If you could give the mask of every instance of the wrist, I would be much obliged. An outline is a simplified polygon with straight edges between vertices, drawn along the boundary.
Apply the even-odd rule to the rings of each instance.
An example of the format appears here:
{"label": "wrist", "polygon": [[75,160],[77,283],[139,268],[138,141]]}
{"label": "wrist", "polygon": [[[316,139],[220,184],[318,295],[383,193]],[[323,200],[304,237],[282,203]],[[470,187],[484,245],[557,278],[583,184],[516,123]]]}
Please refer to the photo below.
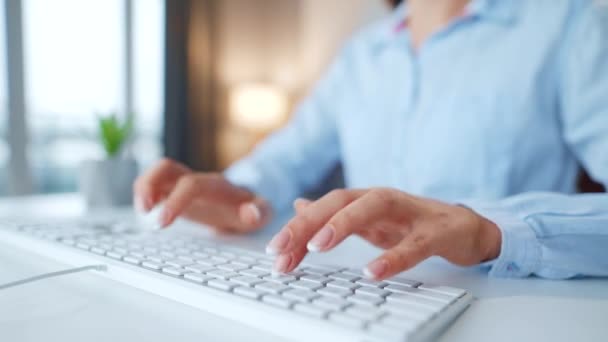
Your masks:
{"label": "wrist", "polygon": [[481,222],[480,221],[481,233],[481,245],[483,249],[482,255],[483,257],[482,262],[488,261],[496,259],[500,255],[502,240],[502,234],[498,226],[493,222],[489,220],[484,217],[479,215]]}

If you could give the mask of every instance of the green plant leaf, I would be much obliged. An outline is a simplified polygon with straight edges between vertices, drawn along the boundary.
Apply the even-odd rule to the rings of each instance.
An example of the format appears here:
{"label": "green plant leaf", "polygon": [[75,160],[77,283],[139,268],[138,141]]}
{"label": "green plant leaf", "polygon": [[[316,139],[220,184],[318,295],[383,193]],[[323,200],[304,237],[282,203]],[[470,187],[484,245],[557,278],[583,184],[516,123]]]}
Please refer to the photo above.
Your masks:
{"label": "green plant leaf", "polygon": [[131,119],[126,120],[122,123],[114,113],[104,117],[99,116],[99,131],[101,142],[109,158],[115,157],[119,154],[130,135],[132,131],[133,124]]}

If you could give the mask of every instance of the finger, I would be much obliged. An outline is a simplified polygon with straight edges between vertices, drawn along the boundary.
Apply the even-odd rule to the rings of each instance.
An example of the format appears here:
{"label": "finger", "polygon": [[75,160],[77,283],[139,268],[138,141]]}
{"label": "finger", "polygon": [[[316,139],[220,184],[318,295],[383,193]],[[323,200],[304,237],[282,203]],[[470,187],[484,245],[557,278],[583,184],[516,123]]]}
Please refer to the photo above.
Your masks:
{"label": "finger", "polygon": [[304,247],[310,239],[335,213],[347,205],[361,195],[361,191],[347,190],[334,190],[320,199],[310,204],[287,223],[275,237],[271,240],[266,249],[266,252],[271,255],[282,254]]}
{"label": "finger", "polygon": [[380,280],[388,278],[398,273],[411,268],[434,254],[435,239],[432,234],[428,233],[429,229],[420,229],[420,232],[413,232],[405,238],[396,246],[388,250],[378,258],[372,262],[368,264],[363,273],[368,277],[375,280]]}
{"label": "finger", "polygon": [[238,211],[239,211],[238,215],[243,229],[248,230],[259,227],[268,222],[271,215],[271,208],[268,202],[260,197],[256,197],[253,201],[246,202],[240,205]]}
{"label": "finger", "polygon": [[[354,201],[331,217],[323,228],[312,238],[308,244],[308,249],[315,252],[326,251],[334,247],[341,242],[347,237],[352,234],[366,228],[372,229],[377,222],[390,215],[394,212],[399,203],[398,193],[391,190],[377,189],[368,192],[360,198]],[[398,210],[406,211],[405,207]]]}
{"label": "finger", "polygon": [[301,262],[308,252],[304,246],[299,248],[278,256],[273,266],[273,273],[277,274],[281,274],[288,273],[294,270]]}
{"label": "finger", "polygon": [[165,227],[173,223],[175,219],[179,216],[196,200],[201,200],[212,201],[216,204],[220,203],[227,206],[235,209],[235,213],[232,217],[238,217],[236,210],[242,202],[253,200],[253,194],[243,189],[233,186],[222,178],[216,175],[194,174],[190,174],[179,179],[174,189],[170,194],[166,201],[160,220],[161,227]]}
{"label": "finger", "polygon": [[303,198],[299,198],[294,201],[293,206],[296,211],[296,213],[299,213],[300,212],[310,205],[313,201],[306,199]]}
{"label": "finger", "polygon": [[135,203],[145,211],[149,211],[162,200],[176,183],[177,179],[190,171],[188,168],[169,159],[163,159],[153,168],[138,178],[134,184]]}

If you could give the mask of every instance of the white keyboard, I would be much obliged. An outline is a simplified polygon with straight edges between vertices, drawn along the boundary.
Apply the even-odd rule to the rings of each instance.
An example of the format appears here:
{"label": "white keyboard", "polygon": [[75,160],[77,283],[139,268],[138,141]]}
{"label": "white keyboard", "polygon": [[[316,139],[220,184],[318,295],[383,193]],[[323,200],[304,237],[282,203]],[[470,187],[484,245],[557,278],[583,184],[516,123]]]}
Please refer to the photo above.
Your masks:
{"label": "white keyboard", "polygon": [[106,264],[109,270],[98,274],[232,320],[253,326],[290,340],[312,341],[423,341],[435,339],[470,303],[473,297],[467,291],[450,287],[433,285],[399,277],[380,282],[366,280],[360,270],[339,267],[304,264],[291,274],[278,276],[271,275],[272,259],[261,253],[257,253],[204,239],[197,235],[169,230],[149,232],[135,232],[110,223],[75,222],[58,224],[22,224],[0,225],[0,240],[71,265]]}

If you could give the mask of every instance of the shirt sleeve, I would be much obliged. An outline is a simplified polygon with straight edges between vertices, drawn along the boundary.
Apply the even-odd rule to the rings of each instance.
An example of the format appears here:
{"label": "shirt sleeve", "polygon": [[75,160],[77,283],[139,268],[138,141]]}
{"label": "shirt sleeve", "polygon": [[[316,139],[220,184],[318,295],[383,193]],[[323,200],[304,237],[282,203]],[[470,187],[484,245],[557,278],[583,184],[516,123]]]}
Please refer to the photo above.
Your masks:
{"label": "shirt sleeve", "polygon": [[349,50],[346,46],[324,76],[317,84],[310,95],[302,102],[287,125],[270,136],[258,145],[251,154],[229,167],[225,172],[225,176],[234,184],[245,187],[269,201],[275,211],[280,211],[291,205],[294,199],[320,182],[336,164],[339,159],[339,141],[336,126],[336,103],[340,102],[343,95],[347,66],[349,62]]}
{"label": "shirt sleeve", "polygon": [[[565,195],[546,193],[528,193],[508,198],[498,203],[464,203],[468,207],[497,224],[502,233],[501,253],[496,260],[489,262],[490,275],[504,277],[525,277],[533,274],[541,277],[561,279],[582,276],[608,276],[608,194],[582,195]],[[564,141],[593,179],[601,182],[608,187],[608,76],[608,7],[597,2],[585,1],[575,10],[565,36],[559,62],[560,111]]]}

